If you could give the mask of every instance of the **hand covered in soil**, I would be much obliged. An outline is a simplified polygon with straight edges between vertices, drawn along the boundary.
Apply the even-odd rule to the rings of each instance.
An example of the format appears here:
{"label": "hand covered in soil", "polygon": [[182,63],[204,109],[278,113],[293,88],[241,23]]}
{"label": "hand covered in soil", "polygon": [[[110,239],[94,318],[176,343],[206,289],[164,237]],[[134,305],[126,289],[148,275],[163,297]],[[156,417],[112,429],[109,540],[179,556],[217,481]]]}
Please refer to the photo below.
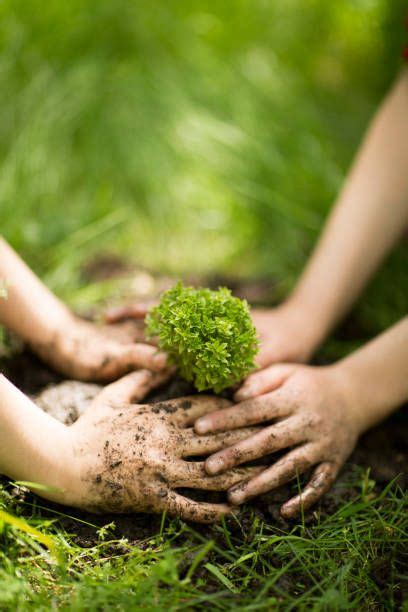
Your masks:
{"label": "hand covered in soil", "polygon": [[65,499],[66,503],[99,512],[161,512],[165,510],[184,519],[201,522],[211,522],[232,511],[228,504],[216,504],[193,501],[179,493],[176,489],[183,488],[223,491],[258,472],[258,468],[240,468],[219,476],[210,476],[205,472],[203,460],[185,460],[197,456],[205,456],[239,442],[255,431],[253,427],[238,431],[206,436],[197,436],[191,426],[198,417],[227,406],[229,402],[215,397],[197,396],[178,399],[150,405],[139,405],[131,403],[143,396],[149,388],[156,385],[159,374],[143,371],[130,374],[105,388],[94,400],[88,410],[69,429],[72,441],[77,477]]}
{"label": "hand covered in soil", "polygon": [[72,315],[63,327],[55,332],[51,341],[33,343],[32,347],[44,360],[66,376],[80,380],[105,382],[113,380],[136,368],[147,368],[154,371],[162,370],[166,365],[166,357],[164,353],[159,353],[156,347],[140,342],[143,338],[143,332],[137,326],[130,323],[121,325],[99,327],[94,323],[88,322]]}
{"label": "hand covered in soil", "polygon": [[276,488],[296,478],[310,468],[315,468],[310,480],[301,493],[284,504],[281,509],[282,516],[289,518],[313,505],[333,484],[343,464],[353,450],[360,431],[356,402],[347,385],[335,370],[329,367],[311,367],[287,364],[272,366],[249,376],[234,398],[241,402],[232,407],[203,416],[195,422],[195,431],[200,434],[215,433],[267,422],[274,421],[251,436],[213,455],[205,461],[207,474],[218,475],[236,466],[278,451],[288,450],[285,455],[251,479],[230,489],[228,498],[232,504],[240,504],[253,497]]}

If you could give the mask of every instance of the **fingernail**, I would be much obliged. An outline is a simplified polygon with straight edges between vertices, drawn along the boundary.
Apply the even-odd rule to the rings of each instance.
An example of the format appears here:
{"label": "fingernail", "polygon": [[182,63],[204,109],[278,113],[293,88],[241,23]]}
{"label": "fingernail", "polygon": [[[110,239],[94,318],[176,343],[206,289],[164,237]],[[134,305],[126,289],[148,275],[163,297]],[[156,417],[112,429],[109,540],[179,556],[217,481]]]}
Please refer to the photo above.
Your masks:
{"label": "fingernail", "polygon": [[222,459],[213,456],[213,457],[208,458],[205,463],[205,467],[207,472],[211,475],[215,475],[222,471],[224,467],[224,463],[223,463]]}

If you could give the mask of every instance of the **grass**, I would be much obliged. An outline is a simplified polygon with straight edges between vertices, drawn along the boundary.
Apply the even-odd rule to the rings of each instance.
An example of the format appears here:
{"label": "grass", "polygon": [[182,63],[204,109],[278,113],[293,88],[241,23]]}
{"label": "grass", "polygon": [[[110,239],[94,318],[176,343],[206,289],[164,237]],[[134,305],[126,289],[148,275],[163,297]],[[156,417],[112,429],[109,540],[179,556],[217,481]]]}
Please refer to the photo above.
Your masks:
{"label": "grass", "polygon": [[[145,3],[73,0],[65,4],[52,0],[40,9],[37,0],[5,0],[0,6],[0,86],[3,93],[0,117],[0,194],[1,230],[52,288],[73,304],[83,304],[82,289],[90,297],[80,273],[84,259],[101,250],[120,253],[147,267],[178,274],[222,272],[237,275],[262,275],[275,279],[280,297],[288,291],[301,269],[340,186],[369,118],[398,70],[404,35],[403,18],[406,8],[404,0],[347,0],[343,2],[292,0],[286,3],[241,0]],[[388,325],[406,310],[403,252],[395,252],[362,303],[362,318],[372,334]],[[387,278],[395,279],[390,293]]]}
{"label": "grass", "polygon": [[[86,286],[81,271],[84,262],[100,251],[114,252],[158,272],[266,276],[275,280],[279,297],[285,296],[302,268],[344,177],[368,121],[397,72],[404,34],[402,24],[406,0],[286,1],[243,0],[135,3],[128,0],[71,1],[4,0],[0,6],[0,231],[59,295],[78,308],[96,303],[116,289],[109,281]],[[0,509],[27,520],[30,526],[53,538],[59,557],[29,533],[0,519],[0,610],[192,609],[395,610],[399,604],[404,572],[401,562],[407,541],[406,494],[393,482],[381,490],[360,472],[351,500],[343,503],[331,514],[284,528],[262,522],[256,513],[243,524],[216,526],[207,532],[164,517],[155,534],[135,544],[117,537],[113,526],[91,526],[92,545],[79,545],[75,534],[82,524],[39,506],[38,502],[17,501],[7,484],[0,490]],[[379,332],[406,312],[406,253],[397,247],[357,307],[356,316],[366,336]],[[331,360],[355,346],[335,340],[326,347]]]}
{"label": "grass", "polygon": [[206,529],[196,529],[181,522],[163,517],[157,534],[137,542],[137,546],[125,539],[114,537],[115,524],[89,527],[93,534],[93,543],[85,548],[76,544],[72,533],[65,531],[60,515],[34,505],[16,504],[7,492],[10,487],[3,487],[0,499],[3,505],[23,514],[35,528],[53,538],[60,555],[59,561],[31,535],[4,524],[0,538],[0,610],[55,609],[70,611],[123,610],[181,610],[185,609],[242,610],[395,610],[401,603],[401,594],[406,585],[406,566],[404,562],[408,529],[407,498],[396,483],[390,483],[380,494],[366,473],[360,470],[354,474],[355,494],[353,500],[341,504],[330,516],[318,517],[309,525],[302,522],[287,529],[262,522],[256,515],[247,515],[245,523],[225,524]]}

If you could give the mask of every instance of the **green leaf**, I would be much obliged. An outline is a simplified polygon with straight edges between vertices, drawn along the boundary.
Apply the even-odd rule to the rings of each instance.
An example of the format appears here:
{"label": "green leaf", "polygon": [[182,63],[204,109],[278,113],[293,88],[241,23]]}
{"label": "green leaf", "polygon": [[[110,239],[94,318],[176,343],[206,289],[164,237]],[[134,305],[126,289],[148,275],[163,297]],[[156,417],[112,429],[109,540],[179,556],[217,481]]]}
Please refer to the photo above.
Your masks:
{"label": "green leaf", "polygon": [[53,538],[42,533],[27,523],[27,522],[20,518],[12,515],[3,510],[0,509],[0,522],[7,524],[14,528],[27,534],[32,536],[42,544],[46,546],[52,555],[59,561],[61,560]]}
{"label": "green leaf", "polygon": [[237,594],[238,590],[230,580],[221,572],[219,568],[214,565],[210,563],[206,563],[204,567],[210,572],[227,588],[232,592]]}
{"label": "green leaf", "polygon": [[182,376],[193,383],[199,391],[213,390],[217,393],[239,382],[255,367],[254,360],[258,347],[256,332],[251,319],[247,302],[233,296],[227,288],[220,288],[216,291],[205,288],[184,287],[180,282],[163,294],[159,305],[151,310],[146,319],[148,337],[158,336],[160,348],[168,353],[170,362],[178,366]]}

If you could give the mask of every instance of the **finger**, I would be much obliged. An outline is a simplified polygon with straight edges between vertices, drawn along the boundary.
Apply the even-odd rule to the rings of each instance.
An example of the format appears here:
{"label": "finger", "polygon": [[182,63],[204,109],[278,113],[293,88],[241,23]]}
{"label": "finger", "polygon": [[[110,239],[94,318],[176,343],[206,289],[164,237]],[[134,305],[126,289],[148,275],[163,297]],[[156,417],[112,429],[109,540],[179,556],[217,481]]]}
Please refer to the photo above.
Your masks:
{"label": "finger", "polygon": [[194,427],[196,432],[200,435],[244,427],[264,422],[274,418],[278,418],[289,415],[292,409],[289,401],[278,392],[263,395],[240,403],[229,408],[206,415],[196,421]]}
{"label": "finger", "polygon": [[303,441],[303,429],[300,421],[296,416],[282,421],[274,425],[264,428],[253,435],[239,442],[228,448],[216,453],[207,459],[205,465],[207,473],[212,475],[224,472],[236,466],[299,443]]}
{"label": "finger", "polygon": [[228,499],[233,504],[241,504],[251,498],[276,488],[294,479],[315,464],[318,460],[316,448],[312,444],[302,446],[290,452],[272,466],[266,469],[249,481],[235,486],[229,492]]}
{"label": "finger", "polygon": [[294,366],[289,364],[280,364],[278,365],[274,365],[254,373],[248,376],[241,387],[235,394],[234,399],[239,402],[247,399],[273,391],[280,387],[287,379],[294,370]]}
{"label": "finger", "polygon": [[120,346],[113,349],[108,361],[105,365],[104,372],[110,377],[114,378],[120,376],[133,369],[142,368],[146,368],[155,371],[163,370],[166,367],[167,359],[166,353],[158,352],[156,348],[142,343],[135,343],[127,346]]}
{"label": "finger", "polygon": [[183,427],[192,426],[196,419],[213,411],[221,410],[232,405],[228,400],[214,396],[197,395],[188,397],[180,398],[154,405],[157,406],[163,406],[166,412],[172,413],[172,420],[179,425]]}
{"label": "finger", "polygon": [[166,503],[167,509],[170,514],[176,516],[180,516],[183,520],[204,523],[212,523],[221,520],[222,517],[233,513],[233,509],[228,504],[217,504],[194,501],[175,492],[170,492],[167,498]]}
{"label": "finger", "polygon": [[127,319],[143,319],[151,308],[153,304],[151,303],[134,303],[134,304],[115,307],[108,309],[105,314],[105,318],[107,322],[112,323],[118,322]]}
{"label": "finger", "polygon": [[[102,327],[101,330],[107,338],[118,341],[123,344],[129,344],[129,342],[146,342],[144,327],[143,321],[130,320],[119,323],[113,323]],[[150,340],[148,344],[151,344]]]}
{"label": "finger", "polygon": [[271,342],[270,338],[265,338],[264,341],[261,336],[260,340],[261,344],[260,350],[255,359],[255,364],[260,368],[266,368],[269,366],[279,365],[284,363],[288,365],[293,364],[293,365],[303,363],[306,359],[306,355],[304,358],[295,352],[292,347],[286,345],[281,341],[275,345]]}
{"label": "finger", "polygon": [[140,370],[131,373],[123,377],[117,381],[105,387],[97,397],[97,402],[112,405],[110,406],[121,405],[125,403],[137,402],[141,400],[146,396],[148,392],[164,383],[170,377],[170,373],[166,371],[161,373],[156,373],[149,370]]}
{"label": "finger", "polygon": [[228,432],[204,436],[198,436],[192,428],[183,430],[183,437],[179,447],[181,453],[180,457],[186,457],[211,454],[233,445],[259,431],[259,428],[254,427],[250,428],[245,428]]}
{"label": "finger", "polygon": [[319,465],[314,471],[311,479],[300,494],[291,499],[281,507],[281,515],[286,518],[291,518],[301,513],[301,510],[307,510],[317,502],[331,487],[335,481],[339,472],[339,466],[329,462],[326,462]]}
{"label": "finger", "polygon": [[269,342],[263,340],[261,335],[260,342],[260,349],[258,353],[255,358],[255,363],[258,367],[262,368],[266,368],[272,364],[282,362],[282,353],[279,347],[272,346],[266,342]]}
{"label": "finger", "polygon": [[191,462],[182,461],[176,466],[171,481],[172,488],[186,487],[187,488],[195,488],[214,491],[225,491],[236,484],[253,477],[260,472],[263,468],[262,466],[250,468],[240,468],[231,471],[225,474],[214,476],[209,476],[206,472],[203,462]]}

